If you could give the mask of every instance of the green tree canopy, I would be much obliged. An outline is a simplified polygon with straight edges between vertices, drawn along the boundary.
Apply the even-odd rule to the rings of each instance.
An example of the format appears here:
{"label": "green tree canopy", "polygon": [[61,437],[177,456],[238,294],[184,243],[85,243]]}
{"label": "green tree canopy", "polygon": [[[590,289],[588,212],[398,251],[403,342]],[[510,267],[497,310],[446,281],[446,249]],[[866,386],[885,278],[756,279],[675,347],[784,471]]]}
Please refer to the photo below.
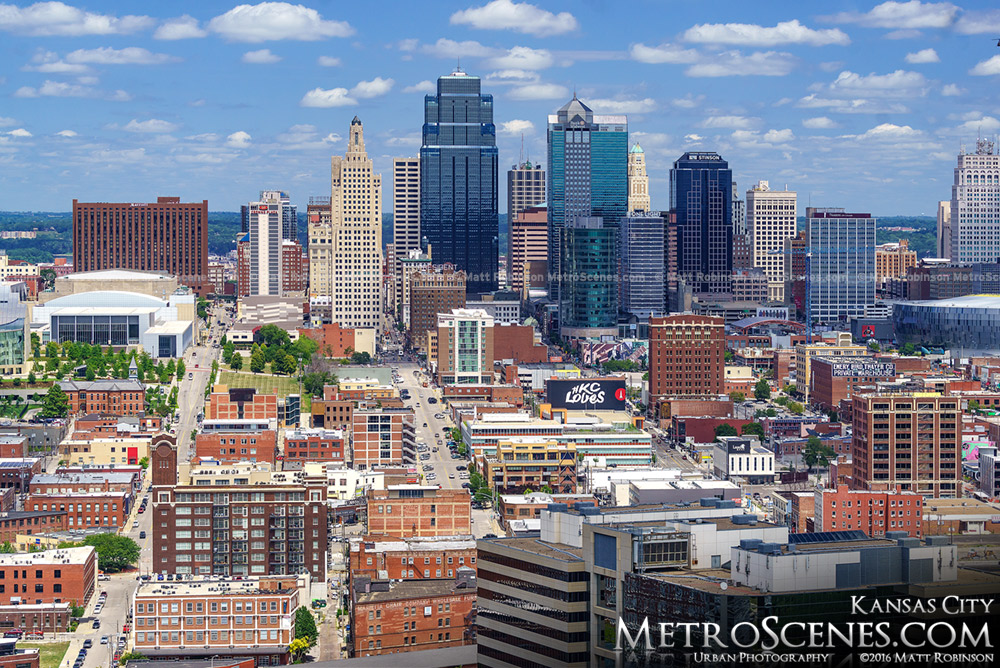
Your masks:
{"label": "green tree canopy", "polygon": [[745,436],[749,435],[753,436],[757,436],[759,440],[763,441],[765,435],[763,427],[759,422],[752,422],[742,426],[741,434]]}
{"label": "green tree canopy", "polygon": [[745,399],[745,394],[740,391],[735,391],[730,393],[730,398],[733,402],[738,403],[742,403]]}
{"label": "green tree canopy", "polygon": [[770,398],[771,392],[768,382],[764,379],[760,379],[755,385],[754,390],[754,395],[757,400],[766,400]]}
{"label": "green tree canopy", "polygon": [[243,355],[234,352],[230,359],[230,365],[233,370],[238,371],[242,369],[243,365]]}
{"label": "green tree canopy", "polygon": [[318,638],[318,632],[314,616],[310,610],[305,606],[301,606],[295,611],[294,618],[294,631],[293,636],[296,638],[302,638],[307,640],[309,649],[315,645]]}
{"label": "green tree canopy", "polygon": [[287,331],[273,324],[268,324],[261,327],[257,334],[263,343],[269,347],[276,347],[283,348],[290,344],[290,338]]}
{"label": "green tree canopy", "polygon": [[264,353],[259,349],[254,353],[252,354],[250,362],[250,370],[254,373],[258,373],[263,372],[266,364],[266,359]]}
{"label": "green tree canopy", "polygon": [[717,439],[722,436],[737,436],[738,434],[736,428],[731,425],[727,423],[723,423],[715,426],[715,435]]}
{"label": "green tree canopy", "polygon": [[130,538],[111,533],[89,535],[83,540],[83,545],[93,546],[97,552],[98,558],[98,568],[107,573],[117,573],[138,562],[140,555],[140,546]]}
{"label": "green tree canopy", "polygon": [[836,453],[834,449],[822,443],[821,439],[816,436],[810,436],[802,451],[803,460],[806,464],[810,472],[816,466],[827,467],[832,459],[836,458]]}
{"label": "green tree canopy", "polygon": [[69,410],[69,404],[68,397],[57,383],[48,390],[43,399],[40,414],[42,418],[62,418],[67,417]]}

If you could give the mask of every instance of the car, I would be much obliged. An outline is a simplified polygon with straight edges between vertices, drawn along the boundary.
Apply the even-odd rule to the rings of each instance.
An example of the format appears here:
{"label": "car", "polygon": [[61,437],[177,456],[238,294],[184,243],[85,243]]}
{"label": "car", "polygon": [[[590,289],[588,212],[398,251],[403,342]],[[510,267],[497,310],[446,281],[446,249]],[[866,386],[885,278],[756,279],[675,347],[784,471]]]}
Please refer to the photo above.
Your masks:
{"label": "car", "polygon": [[193,379],[193,372],[189,372],[188,375],[188,379]]}
{"label": "car", "polygon": [[144,531],[140,531],[139,538],[141,539],[145,539],[146,537],[146,532]]}
{"label": "car", "polygon": [[173,581],[174,579],[174,574],[170,573],[169,572],[166,576],[166,579],[169,581]]}
{"label": "car", "polygon": [[84,649],[88,649],[93,646],[93,641],[89,638],[84,641],[83,646]]}
{"label": "car", "polygon": [[451,473],[448,474],[449,479],[455,479],[455,474]]}
{"label": "car", "polygon": [[467,482],[463,482],[461,486],[464,488],[469,489],[471,489],[471,484]]}
{"label": "car", "polygon": [[428,401],[429,404],[436,404],[438,400],[434,397],[429,397],[427,401]]}
{"label": "car", "polygon": [[92,626],[93,630],[97,630],[100,629],[100,620],[95,619],[92,624]]}
{"label": "car", "polygon": [[100,640],[100,644],[105,645],[109,644],[109,638],[107,635],[103,635]]}
{"label": "car", "polygon": [[464,471],[467,470],[467,467],[463,465],[460,465],[456,467],[456,470],[460,471]]}
{"label": "car", "polygon": [[110,581],[110,576],[106,574],[102,573],[98,575],[98,581]]}
{"label": "car", "polygon": [[423,425],[423,427],[428,427],[428,423],[424,422]]}
{"label": "car", "polygon": [[137,528],[139,527],[139,523],[137,519],[136,521],[134,521],[132,526],[133,528]]}

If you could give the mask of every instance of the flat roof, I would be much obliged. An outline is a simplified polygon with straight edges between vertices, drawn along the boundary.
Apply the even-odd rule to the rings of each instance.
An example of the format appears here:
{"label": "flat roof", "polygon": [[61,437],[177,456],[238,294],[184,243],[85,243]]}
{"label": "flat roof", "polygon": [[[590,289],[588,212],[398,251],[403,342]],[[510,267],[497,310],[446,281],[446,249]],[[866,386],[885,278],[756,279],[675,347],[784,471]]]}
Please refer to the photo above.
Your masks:
{"label": "flat roof", "polygon": [[158,311],[160,307],[128,307],[106,306],[69,306],[61,307],[57,306],[51,309],[51,314],[58,316],[91,315],[97,314],[102,315],[144,315]]}
{"label": "flat roof", "polygon": [[351,541],[351,551],[360,551],[360,543],[372,544],[372,547],[366,547],[366,551],[371,553],[401,551],[450,550],[476,549],[476,540],[472,535],[466,536],[456,536],[448,538],[419,538],[388,540],[370,540],[360,539]]}
{"label": "flat roof", "polygon": [[33,458],[28,457],[24,458],[0,458],[0,468],[23,468],[32,466],[38,461],[38,458]]}
{"label": "flat roof", "polygon": [[0,566],[30,566],[66,564],[79,565],[85,564],[94,552],[94,548],[90,546],[67,548],[30,553],[0,554]]}
{"label": "flat roof", "polygon": [[[168,581],[149,581],[141,584],[136,592],[136,597],[159,598],[177,596],[226,596],[237,595],[241,596],[262,595],[286,595],[295,591],[295,588],[287,589],[261,590],[259,578],[246,578],[242,580],[214,578],[200,580]],[[295,579],[295,576],[280,576],[280,579]]]}
{"label": "flat roof", "polygon": [[536,537],[505,537],[507,538],[486,539],[479,542],[480,550],[485,545],[493,545],[562,561],[569,562],[583,562],[582,548],[556,543],[545,542]]}
{"label": "flat roof", "polygon": [[134,472],[119,471],[108,469],[109,470],[95,472],[89,471],[59,474],[38,474],[32,477],[30,483],[51,485],[56,484],[83,484],[108,482],[109,483],[131,483],[135,477]]}
{"label": "flat roof", "polygon": [[159,322],[146,330],[146,334],[181,334],[192,327],[192,322],[184,320],[177,320],[175,321],[167,321]]}
{"label": "flat roof", "polygon": [[475,595],[477,591],[474,580],[469,587],[459,587],[456,579],[431,579],[429,580],[406,580],[398,582],[391,582],[389,590],[383,591],[357,592],[356,599],[358,604],[377,603],[417,598],[441,596],[465,593]]}
{"label": "flat roof", "polygon": [[967,498],[933,498],[924,500],[923,511],[925,516],[932,514],[973,516],[984,515],[1000,515],[1000,506],[975,499]]}

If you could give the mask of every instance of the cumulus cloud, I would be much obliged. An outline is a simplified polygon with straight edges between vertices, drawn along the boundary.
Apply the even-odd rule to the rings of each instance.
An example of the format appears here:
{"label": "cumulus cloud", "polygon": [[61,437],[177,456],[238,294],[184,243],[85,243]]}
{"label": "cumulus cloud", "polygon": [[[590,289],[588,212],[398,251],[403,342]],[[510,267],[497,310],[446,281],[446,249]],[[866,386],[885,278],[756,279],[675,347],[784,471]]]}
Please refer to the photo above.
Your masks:
{"label": "cumulus cloud", "polygon": [[836,93],[853,94],[864,94],[903,97],[917,96],[926,94],[928,82],[922,73],[902,70],[897,70],[888,74],[880,75],[873,73],[866,75],[862,75],[849,71],[843,71],[838,76],[829,86],[829,90]]}
{"label": "cumulus cloud", "polygon": [[926,48],[912,53],[908,53],[905,57],[906,62],[912,64],[918,64],[935,63],[940,62],[940,58],[933,48]]}
{"label": "cumulus cloud", "polygon": [[962,95],[966,91],[955,84],[946,84],[942,89],[941,94],[944,96],[958,96]]}
{"label": "cumulus cloud", "polygon": [[15,137],[24,138],[28,138],[33,136],[32,133],[24,128],[17,128],[6,133],[7,135]]}
{"label": "cumulus cloud", "polygon": [[716,44],[729,44],[743,46],[767,47],[788,44],[797,44],[814,46],[837,45],[850,45],[850,39],[847,34],[838,29],[812,29],[803,25],[797,20],[779,22],[775,27],[766,27],[754,24],[729,23],[725,24],[700,24],[688,29],[683,36],[684,40],[690,42]]}
{"label": "cumulus cloud", "polygon": [[974,116],[960,125],[956,129],[958,133],[967,136],[973,133],[979,134],[983,132],[991,133],[1000,130],[1000,120],[994,117],[984,115],[978,112],[973,112]]}
{"label": "cumulus cloud", "polygon": [[500,133],[506,135],[510,135],[531,134],[534,130],[534,124],[529,120],[520,120],[516,119],[501,123]]}
{"label": "cumulus cloud", "polygon": [[488,66],[501,69],[538,70],[552,66],[554,59],[549,51],[542,49],[537,50],[521,46],[514,46],[505,55],[493,58],[487,62]]}
{"label": "cumulus cloud", "polygon": [[943,28],[951,25],[959,8],[948,2],[934,3],[911,0],[907,2],[890,1],[881,3],[866,13],[854,12],[843,12],[824,18],[833,23],[851,23],[873,28],[908,29]]}
{"label": "cumulus cloud", "polygon": [[436,86],[431,80],[424,80],[410,86],[405,87],[403,90],[404,93],[432,93],[436,92]]}
{"label": "cumulus cloud", "polygon": [[760,119],[736,115],[727,115],[723,116],[712,116],[705,119],[699,126],[706,128],[741,129],[746,129],[754,127],[760,123]]}
{"label": "cumulus cloud", "polygon": [[317,61],[320,66],[327,67],[338,67],[342,64],[340,58],[328,56],[320,56]]}
{"label": "cumulus cloud", "polygon": [[996,34],[1000,34],[1000,9],[995,9],[991,10],[984,10],[968,11],[964,12],[955,25],[956,32],[963,34],[980,34],[985,33]]}
{"label": "cumulus cloud", "polygon": [[811,129],[830,129],[838,127],[838,124],[830,118],[823,116],[815,117],[802,120],[803,127]]}
{"label": "cumulus cloud", "polygon": [[134,119],[125,125],[123,129],[129,132],[159,134],[174,132],[179,127],[175,124],[164,120],[156,119],[149,119],[144,121],[140,121]]}
{"label": "cumulus cloud", "polygon": [[241,59],[243,63],[254,64],[271,64],[276,63],[282,60],[281,56],[279,56],[273,53],[268,49],[262,49],[244,53]]}
{"label": "cumulus cloud", "polygon": [[651,64],[688,64],[696,62],[699,57],[698,51],[667,43],[652,47],[639,43],[631,46],[629,52],[631,58],[636,61]]}
{"label": "cumulus cloud", "polygon": [[532,83],[538,82],[540,79],[538,72],[514,69],[509,69],[490,73],[486,76],[486,80],[493,84]]}
{"label": "cumulus cloud", "polygon": [[239,5],[225,13],[212,19],[208,24],[209,30],[231,41],[246,42],[256,42],[286,40],[314,41],[334,37],[347,37],[353,35],[355,31],[347,22],[326,20],[315,9],[283,2],[263,2],[255,5]]}
{"label": "cumulus cloud", "polygon": [[792,72],[797,61],[790,53],[770,51],[764,52],[755,52],[745,55],[738,51],[731,51],[716,54],[692,65],[685,70],[686,75],[692,77],[756,76],[784,76]]}
{"label": "cumulus cloud", "polygon": [[870,129],[860,135],[844,135],[848,138],[855,138],[864,140],[887,141],[894,141],[902,139],[910,139],[923,136],[923,132],[915,129],[908,125],[902,126],[890,123],[884,123]]}
{"label": "cumulus cloud", "polygon": [[24,36],[68,36],[128,34],[151,27],[153,21],[150,17],[130,15],[118,17],[87,12],[60,2],[38,2],[26,7],[4,4],[0,5],[0,30]]}
{"label": "cumulus cloud", "polygon": [[251,135],[244,131],[237,131],[227,136],[226,146],[233,148],[245,148],[250,146],[251,139]]}
{"label": "cumulus cloud", "polygon": [[512,30],[517,32],[539,36],[546,36],[562,34],[576,30],[579,24],[573,15],[567,12],[554,14],[529,3],[516,3],[511,0],[494,0],[485,5],[456,12],[450,18],[451,25],[468,25],[473,28],[486,29]]}
{"label": "cumulus cloud", "polygon": [[509,95],[512,99],[521,100],[539,100],[564,99],[568,97],[570,92],[566,87],[561,85],[548,83],[536,83],[516,87],[512,89]]}
{"label": "cumulus cloud", "polygon": [[358,105],[357,101],[349,96],[349,92],[346,88],[338,87],[339,88],[328,89],[316,88],[306,93],[300,102],[300,106],[309,107],[327,108]]}
{"label": "cumulus cloud", "polygon": [[[89,86],[46,80],[41,86],[37,87],[24,86],[15,91],[14,96],[24,98],[51,97],[98,97],[100,92]],[[113,94],[109,99],[117,100],[119,98]]]}
{"label": "cumulus cloud", "polygon": [[761,135],[758,131],[744,130],[736,130],[731,134],[732,139],[745,148],[766,148],[773,147],[777,145],[786,144],[794,139],[794,135],[790,129],[784,129],[778,130],[772,129]]}
{"label": "cumulus cloud", "polygon": [[385,79],[377,77],[371,81],[362,81],[357,84],[350,91],[355,97],[365,99],[377,97],[387,94],[391,90],[396,82],[391,78]]}
{"label": "cumulus cloud", "polygon": [[[459,42],[441,37],[433,44],[420,46],[422,52],[436,57],[453,59],[463,57],[484,57],[497,56],[501,54],[499,50],[487,47],[474,40],[470,40]],[[404,40],[406,46],[410,47],[409,40]],[[417,47],[413,47],[405,50],[412,50]]]}
{"label": "cumulus cloud", "polygon": [[144,48],[136,47],[128,47],[120,49],[116,49],[109,47],[101,47],[93,49],[78,49],[66,55],[65,60],[70,63],[80,63],[110,65],[144,65],[161,64],[179,61],[179,58],[164,53],[154,53]]}
{"label": "cumulus cloud", "polygon": [[78,133],[72,130],[63,130],[56,133],[56,135],[61,137],[68,138],[72,138],[78,136]]}
{"label": "cumulus cloud", "polygon": [[91,71],[87,65],[79,63],[69,63],[59,58],[57,53],[50,51],[39,51],[32,59],[32,64],[26,65],[23,69],[27,71],[35,71],[44,73],[67,74],[81,74]]}
{"label": "cumulus cloud", "polygon": [[643,99],[588,99],[586,104],[598,113],[627,114],[631,113],[638,114],[651,112],[657,108],[656,102],[651,98],[645,98]]}
{"label": "cumulus cloud", "polygon": [[180,17],[168,20],[159,26],[152,36],[156,39],[163,40],[176,40],[197,38],[201,38],[207,36],[207,31],[199,27],[199,23],[197,19],[185,14]]}
{"label": "cumulus cloud", "polygon": [[975,66],[969,70],[969,74],[977,76],[987,76],[1000,75],[1000,54],[989,59],[980,62]]}

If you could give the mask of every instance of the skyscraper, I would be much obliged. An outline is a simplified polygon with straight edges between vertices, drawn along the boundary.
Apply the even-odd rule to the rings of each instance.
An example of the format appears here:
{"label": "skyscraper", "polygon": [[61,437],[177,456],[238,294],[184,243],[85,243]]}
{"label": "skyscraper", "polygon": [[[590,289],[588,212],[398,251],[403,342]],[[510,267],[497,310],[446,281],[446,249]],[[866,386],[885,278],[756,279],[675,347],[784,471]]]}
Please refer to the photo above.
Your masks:
{"label": "skyscraper", "polygon": [[335,156],[331,158],[331,243],[332,321],[348,328],[375,328],[377,337],[381,333],[382,311],[382,202],[381,176],[374,173],[372,161],[366,152],[361,121],[356,115],[350,125],[347,151],[345,157]]}
{"label": "skyscraper", "polygon": [[937,216],[937,223],[936,252],[938,258],[950,258],[951,252],[951,201],[938,201]]}
{"label": "skyscraper", "polygon": [[[529,207],[520,211],[510,220],[511,238],[508,254],[508,273],[511,289],[521,294],[526,299],[530,288],[538,286],[536,272],[532,267],[545,267],[547,260],[548,237],[547,228],[548,215],[547,208],[543,202],[542,206]],[[541,271],[542,277],[542,288],[544,288],[544,271]]]}
{"label": "skyscraper", "polygon": [[747,226],[746,209],[746,203],[739,196],[737,183],[733,180],[732,187],[732,194],[733,243],[734,247],[733,256],[733,269],[743,269],[753,267],[753,254],[749,231]]}
{"label": "skyscraper", "polygon": [[[244,236],[240,243],[247,243],[240,259],[246,261],[238,274],[240,278],[238,291],[241,296],[258,295],[282,295],[285,289],[282,283],[282,246],[288,232],[294,232],[295,226],[291,222],[296,220],[296,211],[287,194],[280,191],[261,191],[259,200],[243,207],[246,228]],[[294,241],[294,235],[289,241]]]}
{"label": "skyscraper", "polygon": [[619,229],[619,289],[621,310],[644,320],[654,315],[664,315],[666,311],[665,258],[665,219],[657,212],[632,211],[628,216],[622,218]]}
{"label": "skyscraper", "polygon": [[420,250],[420,160],[416,158],[393,158],[393,242],[396,256],[400,258],[408,256],[410,250]]}
{"label": "skyscraper", "polygon": [[420,157],[420,234],[429,240],[436,263],[450,263],[467,272],[469,292],[487,292],[497,290],[498,249],[498,155],[493,118],[493,96],[481,93],[481,78],[457,71],[438,79],[436,94],[425,96],[424,119]]}
{"label": "skyscraper", "polygon": [[512,220],[524,209],[537,206],[546,203],[546,193],[545,172],[540,165],[526,161],[512,167],[507,173],[508,191],[508,221]]}
{"label": "skyscraper", "polygon": [[563,281],[560,303],[560,335],[567,339],[597,339],[617,336],[618,296],[618,224],[606,224],[603,218],[576,216],[566,222],[562,228],[561,248],[564,274],[567,279]]}
{"label": "skyscraper", "polygon": [[602,216],[608,225],[615,224],[627,213],[628,203],[628,124],[625,115],[596,115],[574,95],[573,99],[548,118],[548,171],[547,188],[549,219],[549,298],[558,303],[561,295],[560,286],[562,279],[562,250],[560,244],[564,225],[577,217]]}
{"label": "skyscraper", "polygon": [[959,153],[952,189],[950,220],[950,258],[953,263],[965,265],[974,263],[995,262],[1000,256],[1000,157],[992,140],[978,139],[974,154]]}
{"label": "skyscraper", "polygon": [[730,291],[733,254],[732,174],[727,163],[715,152],[687,152],[675,161],[670,173],[670,209],[676,213],[678,268],[679,275],[695,293],[722,293]]}
{"label": "skyscraper", "polygon": [[748,190],[746,196],[746,226],[752,240],[753,266],[764,270],[768,281],[768,301],[784,301],[784,260],[783,256],[785,240],[794,237],[796,232],[796,207],[797,197],[796,192],[771,190],[767,181],[759,181],[757,185]]}
{"label": "skyscraper", "polygon": [[645,212],[650,210],[649,180],[647,175],[644,152],[639,144],[635,143],[629,151],[628,158],[628,203],[627,208],[628,212]]}
{"label": "skyscraper", "polygon": [[809,263],[809,297],[811,304],[811,318],[818,323],[832,323],[851,317],[863,317],[875,301],[875,253],[876,219],[867,213],[847,213],[841,208],[819,208],[809,207],[806,211],[806,240],[811,259]]}

